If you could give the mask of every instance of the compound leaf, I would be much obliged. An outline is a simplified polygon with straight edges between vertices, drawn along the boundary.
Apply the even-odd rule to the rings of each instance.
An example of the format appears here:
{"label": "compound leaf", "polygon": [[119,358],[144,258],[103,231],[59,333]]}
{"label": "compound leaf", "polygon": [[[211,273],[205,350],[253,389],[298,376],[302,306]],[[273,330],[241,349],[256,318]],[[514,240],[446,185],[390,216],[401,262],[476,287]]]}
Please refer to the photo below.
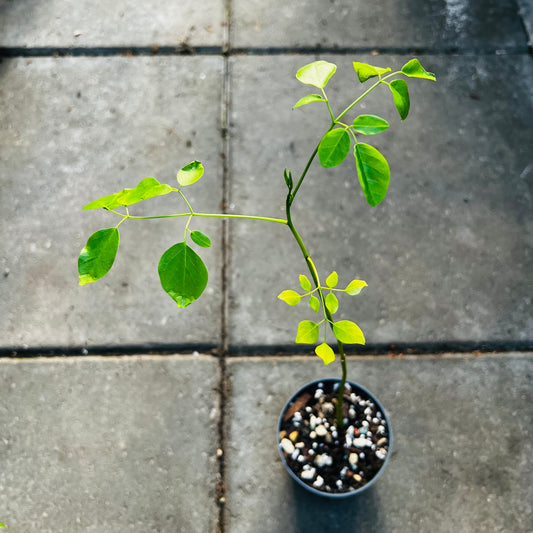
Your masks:
{"label": "compound leaf", "polygon": [[144,179],[133,189],[127,188],[114,194],[100,198],[84,206],[81,210],[90,210],[99,208],[114,209],[121,206],[128,206],[153,197],[164,195],[177,190],[167,184],[160,184],[156,178],[149,177]]}
{"label": "compound leaf", "polygon": [[190,185],[194,183],[199,180],[202,176],[204,172],[204,168],[201,162],[195,160],[182,168],[178,171],[177,176],[177,180],[180,186],[185,186]]}
{"label": "compound leaf", "polygon": [[333,331],[337,339],[342,342],[348,344],[365,344],[365,340],[364,335],[360,328],[354,322],[347,320],[343,320],[333,323]]}
{"label": "compound leaf", "polygon": [[351,142],[349,133],[345,129],[337,128],[327,133],[320,142],[318,149],[318,153],[320,164],[325,168],[331,168],[339,165],[344,161],[350,150]]}
{"label": "compound leaf", "polygon": [[320,95],[316,94],[311,94],[306,96],[305,96],[298,101],[292,108],[293,109],[310,103],[317,102],[325,102],[324,98]]}
{"label": "compound leaf", "polygon": [[378,205],[385,197],[388,187],[390,179],[390,171],[388,163],[381,153],[375,148],[369,145],[362,143],[358,143],[355,147],[354,153],[359,181],[367,202],[372,206]]}
{"label": "compound leaf", "polygon": [[417,58],[413,58],[407,63],[402,67],[401,72],[405,75],[409,77],[427,79],[432,81],[436,81],[435,74],[429,72],[424,69]]}
{"label": "compound leaf", "polygon": [[367,286],[366,282],[362,280],[352,280],[348,285],[345,290],[345,292],[349,295],[356,295],[360,293],[363,288]]}
{"label": "compound leaf", "polygon": [[382,68],[359,62],[353,62],[353,65],[358,77],[359,81],[362,83],[373,77],[379,76],[392,70],[389,68]]}
{"label": "compound leaf", "polygon": [[330,313],[332,315],[336,313],[338,309],[339,305],[339,303],[337,297],[332,293],[330,293],[326,295],[325,301],[326,307]]}
{"label": "compound leaf", "polygon": [[365,135],[371,135],[378,134],[384,131],[389,128],[388,122],[384,119],[380,117],[372,115],[359,115],[354,121],[352,126],[355,132]]}
{"label": "compound leaf", "polygon": [[314,312],[317,313],[319,312],[320,308],[320,304],[319,299],[312,295],[309,298],[309,305]]}
{"label": "compound leaf", "polygon": [[401,79],[397,79],[392,81],[389,85],[390,89],[392,93],[395,106],[400,116],[402,121],[406,119],[408,115],[410,108],[410,100],[407,81]]}
{"label": "compound leaf", "polygon": [[302,83],[314,86],[321,89],[325,87],[336,70],[336,65],[322,60],[313,62],[299,69],[295,77]]}
{"label": "compound leaf", "polygon": [[335,360],[335,354],[332,348],[326,343],[323,343],[315,347],[315,351],[316,355],[320,357],[323,361],[326,366]]}
{"label": "compound leaf", "polygon": [[119,246],[119,233],[117,228],[108,228],[97,231],[90,236],[85,246],[80,253],[78,260],[79,285],[83,286],[89,283],[97,281],[106,275],[113,265]]}
{"label": "compound leaf", "polygon": [[296,343],[313,344],[317,341],[319,334],[319,328],[318,324],[308,320],[304,320],[299,323],[297,333],[296,339]]}
{"label": "compound leaf", "polygon": [[164,290],[176,303],[180,308],[184,308],[200,297],[206,287],[208,279],[208,272],[206,267],[199,255],[183,241],[174,245],[164,252],[159,262],[158,269],[161,284]]}
{"label": "compound leaf", "polygon": [[299,304],[301,300],[301,296],[296,291],[290,290],[286,290],[281,292],[278,296],[279,299],[287,303],[287,304],[291,306],[295,306]]}
{"label": "compound leaf", "polygon": [[209,248],[211,246],[211,242],[208,236],[201,232],[196,230],[195,230],[191,232],[191,238],[197,245],[205,248]]}

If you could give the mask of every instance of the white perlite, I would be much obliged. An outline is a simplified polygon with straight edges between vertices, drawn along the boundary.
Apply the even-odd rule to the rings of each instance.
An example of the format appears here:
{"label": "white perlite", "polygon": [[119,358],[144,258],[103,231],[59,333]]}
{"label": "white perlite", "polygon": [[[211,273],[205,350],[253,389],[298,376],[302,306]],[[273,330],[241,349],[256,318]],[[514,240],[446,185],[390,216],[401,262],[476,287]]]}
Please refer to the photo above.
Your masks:
{"label": "white perlite", "polygon": [[358,448],[362,448],[369,447],[372,445],[372,441],[365,438],[357,438],[353,440],[353,445],[357,447]]}
{"label": "white perlite", "polygon": [[316,473],[316,469],[314,468],[310,468],[312,469],[303,470],[300,475],[301,479],[308,480],[309,480],[313,479]]}
{"label": "white perlite", "polygon": [[295,451],[295,448],[293,444],[289,439],[285,438],[283,438],[280,444],[284,452],[290,455]]}

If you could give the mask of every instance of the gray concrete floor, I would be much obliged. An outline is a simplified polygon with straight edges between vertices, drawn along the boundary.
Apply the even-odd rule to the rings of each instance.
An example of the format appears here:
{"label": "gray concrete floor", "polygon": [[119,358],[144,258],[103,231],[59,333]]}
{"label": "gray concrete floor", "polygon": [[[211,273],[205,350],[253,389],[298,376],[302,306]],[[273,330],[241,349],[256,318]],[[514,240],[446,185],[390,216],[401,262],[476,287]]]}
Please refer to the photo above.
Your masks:
{"label": "gray concrete floor", "polygon": [[[361,0],[222,1],[166,3],[0,0],[0,521],[16,532],[338,532],[532,532],[532,488],[533,254],[533,66],[530,47],[533,24],[531,0],[365,2]],[[119,256],[110,274],[98,283],[77,287],[77,256],[91,232],[117,224],[107,213],[80,211],[91,199],[135,185],[147,175],[173,185],[177,169],[197,158],[206,168],[205,178],[190,188],[189,199],[196,210],[284,217],[284,167],[300,172],[329,121],[319,106],[290,109],[308,90],[293,77],[299,67],[320,57],[339,65],[327,89],[335,109],[341,110],[362,90],[351,65],[354,60],[398,68],[415,54],[439,81],[410,80],[411,113],[402,124],[385,92],[366,99],[360,112],[384,115],[392,128],[370,142],[386,154],[393,173],[387,199],[374,210],[365,204],[351,163],[328,171],[313,167],[294,206],[294,219],[322,276],[337,269],[342,284],[358,276],[370,285],[360,296],[342,302],[340,317],[355,320],[365,333],[370,354],[350,357],[349,377],[376,393],[390,415],[395,433],[395,449],[386,473],[369,492],[340,504],[321,501],[296,489],[282,469],[274,443],[278,412],[292,392],[310,380],[340,373],[293,344],[298,320],[312,317],[275,299],[280,290],[296,287],[305,264],[285,227],[263,223],[194,219],[194,228],[209,234],[214,246],[201,252],[211,275],[205,294],[187,309],[180,309],[161,291],[156,271],[160,254],[183,236],[184,220],[123,223]],[[134,214],[167,214],[183,209],[164,196],[137,207]]]}

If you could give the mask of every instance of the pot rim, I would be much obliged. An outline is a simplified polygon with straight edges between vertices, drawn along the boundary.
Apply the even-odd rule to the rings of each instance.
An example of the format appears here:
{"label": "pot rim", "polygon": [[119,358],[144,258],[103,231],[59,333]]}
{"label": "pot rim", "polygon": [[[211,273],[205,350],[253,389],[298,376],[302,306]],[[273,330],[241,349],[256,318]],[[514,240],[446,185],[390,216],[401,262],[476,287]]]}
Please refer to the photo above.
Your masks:
{"label": "pot rim", "polygon": [[367,483],[361,487],[355,490],[346,492],[332,493],[319,490],[306,483],[299,478],[288,465],[285,458],[280,444],[279,437],[284,414],[288,408],[302,392],[311,387],[320,383],[329,382],[333,382],[340,383],[341,379],[332,377],[327,377],[309,382],[300,388],[291,396],[282,409],[278,420],[276,437],[277,447],[283,464],[286,470],[295,482],[307,490],[317,495],[328,498],[339,499],[350,497],[358,494],[371,487],[384,471],[391,455],[393,444],[393,439],[392,428],[388,416],[382,406],[381,402],[370,392],[364,387],[357,383],[347,379],[345,384],[349,384],[352,388],[358,389],[365,394],[371,399],[382,414],[387,426],[389,434],[388,441],[389,439],[388,451],[381,467],[374,477]]}

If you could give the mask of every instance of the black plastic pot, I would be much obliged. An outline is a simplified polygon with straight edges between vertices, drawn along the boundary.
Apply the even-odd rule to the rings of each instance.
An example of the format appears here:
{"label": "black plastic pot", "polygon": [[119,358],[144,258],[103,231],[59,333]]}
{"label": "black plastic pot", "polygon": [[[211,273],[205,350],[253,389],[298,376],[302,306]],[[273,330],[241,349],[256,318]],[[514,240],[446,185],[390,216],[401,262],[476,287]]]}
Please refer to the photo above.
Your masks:
{"label": "black plastic pot", "polygon": [[311,392],[313,395],[317,388],[338,388],[340,380],[336,378],[326,378],[311,382],[299,389],[288,401],[285,405],[279,417],[277,432],[277,438],[278,448],[282,462],[289,474],[296,483],[314,494],[328,498],[339,499],[354,496],[371,487],[380,476],[384,470],[390,458],[392,447],[392,434],[390,422],[386,414],[379,401],[368,391],[363,387],[351,381],[346,381],[346,386],[352,392],[364,399],[371,400],[375,405],[377,410],[380,411],[386,432],[388,441],[388,448],[386,456],[381,466],[374,476],[363,485],[358,488],[353,488],[344,492],[329,492],[312,486],[304,481],[292,470],[287,461],[281,443],[280,435],[284,424],[284,417],[290,407],[301,397],[305,394]]}

